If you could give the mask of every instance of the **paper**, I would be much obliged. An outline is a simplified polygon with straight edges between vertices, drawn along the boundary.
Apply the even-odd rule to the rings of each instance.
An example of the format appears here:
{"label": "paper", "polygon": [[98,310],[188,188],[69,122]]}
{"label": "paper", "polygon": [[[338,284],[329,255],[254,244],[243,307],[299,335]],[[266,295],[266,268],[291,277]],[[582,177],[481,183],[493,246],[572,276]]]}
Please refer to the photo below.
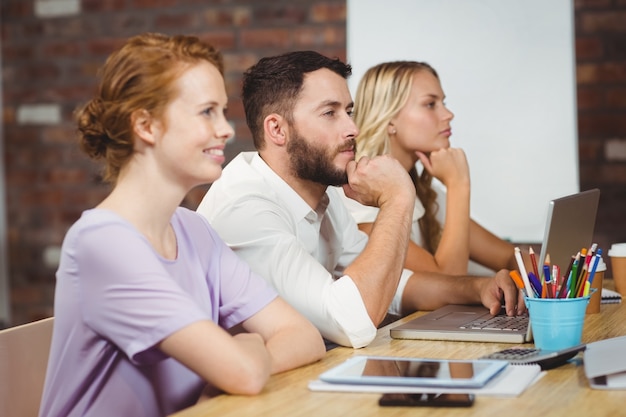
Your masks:
{"label": "paper", "polygon": [[336,384],[328,383],[318,380],[309,381],[308,388],[312,391],[357,392],[362,392],[385,393],[391,392],[404,393],[472,393],[476,395],[513,397],[518,396],[528,387],[545,375],[545,371],[542,372],[540,366],[535,364],[525,365],[515,365],[511,364],[498,375],[481,388],[456,388],[434,387],[396,386],[367,385],[363,384]]}

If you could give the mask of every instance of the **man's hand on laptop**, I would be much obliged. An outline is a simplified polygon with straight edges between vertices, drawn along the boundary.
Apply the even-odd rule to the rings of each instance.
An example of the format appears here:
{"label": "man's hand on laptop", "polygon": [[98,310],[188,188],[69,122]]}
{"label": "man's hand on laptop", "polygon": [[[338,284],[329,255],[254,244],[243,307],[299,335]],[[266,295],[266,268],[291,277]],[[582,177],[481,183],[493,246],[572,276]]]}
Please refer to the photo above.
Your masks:
{"label": "man's hand on laptop", "polygon": [[504,304],[507,316],[520,315],[526,313],[526,307],[522,295],[509,275],[509,271],[503,269],[496,273],[494,278],[485,281],[481,289],[480,294],[481,301],[485,307],[489,309],[491,314],[495,315],[499,313],[503,304]]}

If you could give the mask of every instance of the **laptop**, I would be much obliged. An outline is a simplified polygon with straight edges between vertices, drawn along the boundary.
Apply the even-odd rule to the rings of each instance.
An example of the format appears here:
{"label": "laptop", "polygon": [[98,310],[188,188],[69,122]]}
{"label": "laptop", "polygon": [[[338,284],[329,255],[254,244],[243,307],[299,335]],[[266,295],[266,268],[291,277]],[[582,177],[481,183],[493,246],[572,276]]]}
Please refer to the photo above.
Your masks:
{"label": "laptop", "polygon": [[548,219],[546,226],[538,264],[542,266],[548,253],[551,265],[558,265],[564,272],[569,264],[572,256],[584,247],[588,248],[592,242],[600,193],[599,188],[586,191],[553,200],[549,203],[548,212]]}
{"label": "laptop", "polygon": [[[499,315],[492,316],[484,306],[474,305],[448,305],[390,329],[390,337],[398,339],[414,339],[514,343],[532,342],[532,334],[528,316],[507,317],[503,310]],[[567,268],[570,257],[584,247],[588,247],[592,242],[599,199],[599,189],[593,189],[549,201],[547,221],[540,259],[542,264],[546,254],[550,254],[551,263],[559,262],[562,269]]]}

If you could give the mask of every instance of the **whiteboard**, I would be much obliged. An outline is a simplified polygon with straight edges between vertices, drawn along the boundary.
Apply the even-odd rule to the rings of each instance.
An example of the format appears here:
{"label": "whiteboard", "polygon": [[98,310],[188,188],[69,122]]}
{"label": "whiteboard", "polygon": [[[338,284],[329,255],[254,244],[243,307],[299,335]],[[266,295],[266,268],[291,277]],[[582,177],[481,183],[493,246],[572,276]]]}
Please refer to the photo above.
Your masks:
{"label": "whiteboard", "polygon": [[426,61],[437,70],[446,96],[446,104],[455,115],[452,125],[451,146],[464,148],[469,162],[472,185],[471,210],[474,219],[502,238],[522,243],[540,242],[543,237],[549,200],[579,191],[576,91],[574,46],[573,0],[347,0],[347,57],[354,70],[349,82],[353,96],[359,80],[368,68],[383,61],[398,60]]}

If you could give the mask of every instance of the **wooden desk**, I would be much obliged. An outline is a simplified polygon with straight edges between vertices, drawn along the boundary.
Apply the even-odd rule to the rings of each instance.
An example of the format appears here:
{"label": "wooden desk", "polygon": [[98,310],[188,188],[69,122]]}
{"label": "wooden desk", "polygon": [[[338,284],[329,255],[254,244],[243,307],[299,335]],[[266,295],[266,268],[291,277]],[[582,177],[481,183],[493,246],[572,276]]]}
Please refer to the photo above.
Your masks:
{"label": "wooden desk", "polygon": [[[549,370],[545,376],[518,397],[504,398],[477,396],[474,406],[470,408],[379,407],[377,403],[380,394],[312,392],[307,389],[307,381],[315,379],[324,371],[342,362],[350,356],[366,354],[460,359],[475,358],[513,345],[492,343],[396,340],[389,338],[389,328],[408,319],[406,318],[380,329],[376,338],[369,347],[361,349],[337,348],[329,351],[323,360],[308,366],[273,376],[261,394],[253,397],[222,395],[189,408],[174,415],[175,417],[240,416],[319,416],[323,417],[340,416],[467,416],[496,417],[535,416],[614,416],[626,414],[626,391],[590,390],[581,361],[577,356],[572,362],[555,369]],[[619,304],[602,304],[600,313],[586,316],[583,333],[583,342],[587,343],[608,338],[626,335],[626,301]]]}

